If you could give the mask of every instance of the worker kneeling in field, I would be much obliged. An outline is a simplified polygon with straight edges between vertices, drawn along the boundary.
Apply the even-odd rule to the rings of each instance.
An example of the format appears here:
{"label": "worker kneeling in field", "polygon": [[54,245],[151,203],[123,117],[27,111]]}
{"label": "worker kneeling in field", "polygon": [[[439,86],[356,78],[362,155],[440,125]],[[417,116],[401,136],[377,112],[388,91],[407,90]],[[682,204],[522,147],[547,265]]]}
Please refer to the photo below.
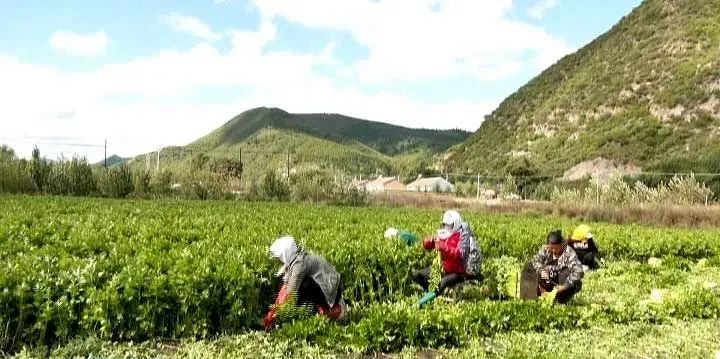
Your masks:
{"label": "worker kneeling in field", "polygon": [[276,240],[270,247],[271,256],[282,263],[281,269],[277,272],[277,276],[283,276],[282,287],[277,295],[275,303],[265,317],[264,322],[266,329],[270,329],[274,327],[278,318],[283,316],[302,311],[311,313],[316,312],[336,320],[343,320],[347,312],[347,305],[342,297],[343,287],[341,276],[332,265],[322,257],[308,253],[303,248],[298,246],[293,237],[283,237]]}
{"label": "worker kneeling in field", "polygon": [[585,225],[581,225],[576,227],[567,243],[576,253],[585,271],[598,268],[599,250],[595,242],[589,226]]}
{"label": "worker kneeling in field", "polygon": [[441,228],[437,231],[437,235],[423,240],[423,247],[427,250],[438,249],[439,255],[435,261],[433,266],[414,273],[413,280],[422,286],[426,293],[431,287],[436,289],[425,294],[418,303],[420,308],[434,300],[437,296],[442,294],[447,289],[470,279],[480,279],[480,273],[482,258],[481,252],[474,235],[468,224],[463,222],[460,214],[456,211],[446,211],[443,216]]}
{"label": "worker kneeling in field", "polygon": [[582,279],[584,274],[582,266],[574,250],[568,246],[564,241],[561,231],[557,230],[549,233],[546,244],[540,250],[535,257],[532,263],[532,267],[538,276],[538,285],[537,287],[538,295],[543,295],[548,294],[555,295],[555,301],[562,304],[566,303],[577,293],[582,289]]}

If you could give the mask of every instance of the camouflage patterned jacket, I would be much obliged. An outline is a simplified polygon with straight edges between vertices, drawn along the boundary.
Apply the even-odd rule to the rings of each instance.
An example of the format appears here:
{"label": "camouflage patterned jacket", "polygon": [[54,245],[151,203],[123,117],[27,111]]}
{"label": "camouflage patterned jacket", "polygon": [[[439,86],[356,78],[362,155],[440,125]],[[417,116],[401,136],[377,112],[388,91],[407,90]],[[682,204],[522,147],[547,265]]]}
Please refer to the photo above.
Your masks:
{"label": "camouflage patterned jacket", "polygon": [[533,267],[538,273],[543,269],[548,270],[551,274],[551,278],[557,276],[558,273],[564,269],[568,269],[570,273],[567,279],[567,285],[572,287],[581,282],[584,274],[582,265],[575,252],[572,248],[565,246],[565,250],[563,252],[556,260],[548,248],[545,244],[536,255],[533,261]]}

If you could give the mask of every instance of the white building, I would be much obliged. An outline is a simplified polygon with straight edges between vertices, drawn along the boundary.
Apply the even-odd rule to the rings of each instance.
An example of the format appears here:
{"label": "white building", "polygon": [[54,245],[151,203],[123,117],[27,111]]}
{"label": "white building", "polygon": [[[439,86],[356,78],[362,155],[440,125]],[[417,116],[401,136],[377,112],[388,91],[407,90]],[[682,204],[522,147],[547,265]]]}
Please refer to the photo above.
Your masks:
{"label": "white building", "polygon": [[403,183],[399,181],[397,177],[380,177],[377,179],[369,182],[364,186],[368,192],[373,192],[396,191],[404,191],[406,187]]}
{"label": "white building", "polygon": [[451,183],[441,177],[430,177],[428,178],[420,178],[406,186],[407,191],[422,192],[455,192],[455,186]]}

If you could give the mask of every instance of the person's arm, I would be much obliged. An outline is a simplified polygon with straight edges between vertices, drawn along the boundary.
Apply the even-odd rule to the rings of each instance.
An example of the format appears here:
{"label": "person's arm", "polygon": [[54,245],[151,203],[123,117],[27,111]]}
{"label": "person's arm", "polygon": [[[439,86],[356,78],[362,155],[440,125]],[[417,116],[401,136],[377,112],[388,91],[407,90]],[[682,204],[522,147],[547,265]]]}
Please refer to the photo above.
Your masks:
{"label": "person's arm", "polygon": [[596,244],[593,238],[589,238],[591,239],[588,239],[588,251],[591,252],[598,254],[599,253],[599,249]]}
{"label": "person's arm", "polygon": [[546,258],[547,254],[544,246],[540,248],[540,249],[533,259],[532,264],[533,269],[539,274],[542,270],[544,270]]}
{"label": "person's arm", "polygon": [[584,273],[581,262],[575,253],[573,253],[568,260],[567,266],[570,271],[570,273],[567,279],[566,283],[558,287],[558,292],[564,291],[574,286],[582,280]]}
{"label": "person's arm", "polygon": [[276,297],[275,303],[274,304],[264,318],[265,329],[269,330],[274,327],[277,317],[278,312],[282,310],[285,305],[294,305],[293,301],[296,299],[299,287],[305,275],[305,264],[302,260],[299,262],[294,264],[289,270],[287,281],[284,281],[282,286]]}
{"label": "person's arm", "polygon": [[277,295],[276,294],[274,305],[272,305],[270,309],[263,319],[266,330],[271,330],[275,325],[277,318],[278,311],[279,307],[287,300],[288,296],[288,287],[286,283],[283,283]]}
{"label": "person's arm", "polygon": [[290,272],[286,283],[286,290],[282,297],[278,298],[280,305],[284,304],[291,298],[295,299],[297,295],[300,285],[306,274],[306,265],[305,261],[307,257],[303,258],[298,258],[296,263],[293,264],[291,268],[289,268]]}

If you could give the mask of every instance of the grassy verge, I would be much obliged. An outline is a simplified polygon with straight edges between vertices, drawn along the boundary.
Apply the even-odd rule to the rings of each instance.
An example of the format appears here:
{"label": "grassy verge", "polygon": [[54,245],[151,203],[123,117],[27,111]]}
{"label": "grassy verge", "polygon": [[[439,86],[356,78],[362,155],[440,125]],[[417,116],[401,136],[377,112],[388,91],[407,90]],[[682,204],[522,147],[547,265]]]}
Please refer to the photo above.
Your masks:
{"label": "grassy verge", "polygon": [[672,226],[679,226],[691,228],[698,227],[720,227],[720,205],[715,204],[707,206],[696,205],[678,206],[644,205],[604,206],[591,206],[532,201],[479,201],[472,198],[455,197],[451,195],[407,193],[384,193],[371,196],[371,203],[376,206],[393,208],[404,207],[433,209],[456,208],[485,213],[512,213],[526,215],[547,216],[545,215],[561,216],[578,220],[597,222],[606,222],[618,224],[634,224]]}

